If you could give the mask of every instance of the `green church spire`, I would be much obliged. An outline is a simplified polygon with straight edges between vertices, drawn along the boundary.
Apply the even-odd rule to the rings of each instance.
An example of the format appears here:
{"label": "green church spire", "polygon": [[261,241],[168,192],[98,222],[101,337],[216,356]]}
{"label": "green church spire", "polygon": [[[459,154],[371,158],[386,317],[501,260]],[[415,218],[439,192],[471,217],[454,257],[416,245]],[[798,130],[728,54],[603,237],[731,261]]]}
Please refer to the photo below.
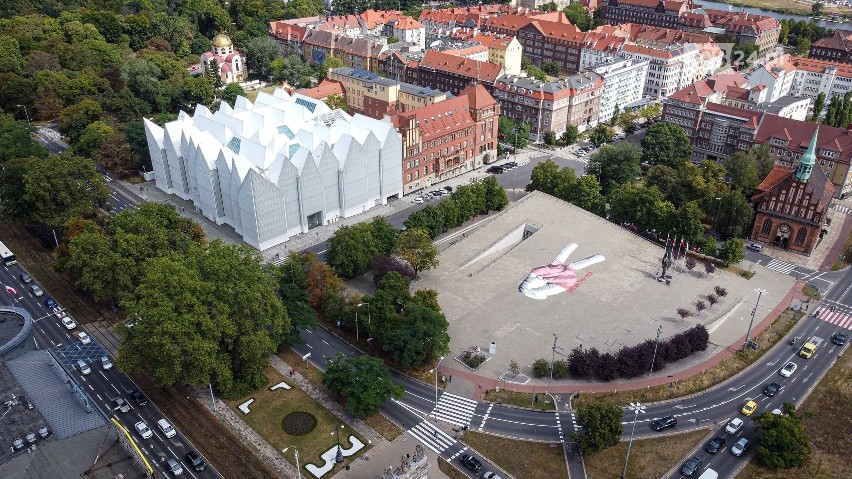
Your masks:
{"label": "green church spire", "polygon": [[816,147],[819,127],[817,126],[812,139],[806,151],[802,157],[795,174],[796,179],[807,183],[816,161]]}

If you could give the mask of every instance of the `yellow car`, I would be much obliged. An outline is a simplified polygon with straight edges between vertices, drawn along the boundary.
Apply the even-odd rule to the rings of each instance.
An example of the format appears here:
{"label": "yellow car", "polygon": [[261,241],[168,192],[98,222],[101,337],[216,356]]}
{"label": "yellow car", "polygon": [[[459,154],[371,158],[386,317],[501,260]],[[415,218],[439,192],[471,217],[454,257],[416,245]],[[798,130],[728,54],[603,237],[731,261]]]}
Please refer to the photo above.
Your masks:
{"label": "yellow car", "polygon": [[749,400],[743,407],[741,411],[744,415],[748,416],[752,415],[755,411],[757,407],[757,403],[755,401]]}

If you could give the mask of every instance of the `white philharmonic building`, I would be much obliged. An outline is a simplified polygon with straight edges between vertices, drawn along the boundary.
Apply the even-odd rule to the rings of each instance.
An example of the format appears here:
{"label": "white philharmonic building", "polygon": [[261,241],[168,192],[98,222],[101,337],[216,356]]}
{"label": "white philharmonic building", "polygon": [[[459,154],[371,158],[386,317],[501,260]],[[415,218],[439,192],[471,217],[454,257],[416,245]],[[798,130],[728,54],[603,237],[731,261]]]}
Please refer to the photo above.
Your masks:
{"label": "white philharmonic building", "polygon": [[292,236],[338,219],[352,216],[402,195],[402,153],[400,136],[390,123],[359,115],[351,116],[340,110],[331,110],[323,102],[298,94],[290,95],[279,89],[272,95],[261,92],[253,104],[243,97],[238,98],[233,109],[224,102],[216,113],[199,104],[193,116],[181,111],[177,120],[160,127],[145,119],[145,129],[157,188],[193,202],[197,210],[213,222],[232,225],[245,242],[260,250],[280,244]]}

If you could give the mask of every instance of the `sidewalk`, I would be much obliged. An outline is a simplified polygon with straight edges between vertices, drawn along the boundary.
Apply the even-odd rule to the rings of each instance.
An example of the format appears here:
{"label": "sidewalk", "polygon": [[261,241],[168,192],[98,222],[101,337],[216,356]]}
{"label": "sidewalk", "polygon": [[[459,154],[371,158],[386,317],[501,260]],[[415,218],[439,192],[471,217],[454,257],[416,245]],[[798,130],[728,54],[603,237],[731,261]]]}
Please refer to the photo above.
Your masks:
{"label": "sidewalk", "polygon": [[404,433],[391,442],[385,442],[374,447],[360,459],[351,464],[351,470],[341,470],[333,477],[343,479],[355,478],[364,479],[382,479],[385,468],[389,467],[395,469],[408,460],[408,456],[414,456],[416,445],[420,445],[424,448],[430,467],[428,474],[428,479],[449,479],[449,477],[439,470],[437,454],[411,435]]}

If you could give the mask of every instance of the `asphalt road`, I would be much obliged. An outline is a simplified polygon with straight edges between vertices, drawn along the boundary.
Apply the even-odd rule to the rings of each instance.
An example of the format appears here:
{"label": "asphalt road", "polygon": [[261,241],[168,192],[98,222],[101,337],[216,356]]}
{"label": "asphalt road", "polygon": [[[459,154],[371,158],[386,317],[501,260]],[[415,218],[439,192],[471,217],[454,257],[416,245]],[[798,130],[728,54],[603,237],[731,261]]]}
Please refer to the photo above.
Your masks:
{"label": "asphalt road", "polygon": [[[19,293],[13,298],[8,294],[3,300],[13,299],[13,305],[26,309],[34,318],[34,338],[39,349],[51,349],[67,374],[88,396],[90,401],[105,418],[115,417],[130,432],[150,463],[161,477],[171,477],[171,473],[165,469],[165,461],[172,456],[182,464],[185,478],[223,478],[209,463],[204,471],[198,473],[190,468],[184,459],[185,453],[195,450],[188,440],[178,431],[174,437],[166,438],[158,428],[156,422],[165,417],[153,402],[138,408],[128,393],[137,388],[128,377],[114,367],[108,371],[102,368],[100,358],[109,353],[93,337],[90,345],[83,345],[61,322],[59,317],[44,304],[49,292],[45,291],[43,296],[35,298],[30,288],[35,283],[23,284],[18,275],[25,270],[20,263],[9,267],[0,264],[0,283],[13,287]],[[153,437],[144,441],[133,426],[139,421],[144,421],[153,433]],[[116,410],[113,401],[119,397],[128,402],[132,409],[126,414]],[[76,368],[77,359],[82,359],[90,365],[91,373],[84,376]],[[86,330],[78,325],[73,332]]]}

